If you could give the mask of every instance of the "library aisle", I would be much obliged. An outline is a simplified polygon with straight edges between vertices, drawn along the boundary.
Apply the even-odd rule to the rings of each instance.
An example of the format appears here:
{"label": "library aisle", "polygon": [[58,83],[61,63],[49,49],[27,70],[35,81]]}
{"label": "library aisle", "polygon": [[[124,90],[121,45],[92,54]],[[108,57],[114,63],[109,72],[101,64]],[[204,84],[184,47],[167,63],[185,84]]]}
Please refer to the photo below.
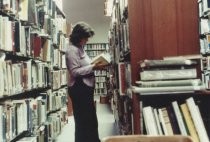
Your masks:
{"label": "library aisle", "polygon": [[[117,129],[115,125],[115,122],[113,114],[111,109],[109,105],[107,104],[102,104],[100,103],[98,98],[96,97],[95,96],[97,112],[99,129],[99,136],[101,140],[104,137],[114,135],[118,135],[118,133]],[[69,119],[68,124],[66,124],[61,133],[58,137],[56,142],[74,142],[74,121],[73,116],[70,116]]]}

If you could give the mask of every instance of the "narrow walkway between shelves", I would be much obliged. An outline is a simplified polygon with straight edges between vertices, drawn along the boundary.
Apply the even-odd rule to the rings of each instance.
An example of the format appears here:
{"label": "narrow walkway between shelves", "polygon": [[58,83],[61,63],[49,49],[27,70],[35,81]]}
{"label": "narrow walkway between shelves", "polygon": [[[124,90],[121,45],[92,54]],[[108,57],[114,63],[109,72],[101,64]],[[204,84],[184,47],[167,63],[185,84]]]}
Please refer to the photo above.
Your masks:
{"label": "narrow walkway between shelves", "polygon": [[[102,104],[100,103],[98,98],[96,97],[95,96],[97,113],[98,118],[99,130],[99,135],[100,139],[107,136],[117,135],[118,133],[118,131],[115,125],[115,122],[113,114],[109,104]],[[70,116],[69,119],[68,124],[65,125],[61,133],[58,137],[56,142],[74,142],[74,121],[73,116]]]}

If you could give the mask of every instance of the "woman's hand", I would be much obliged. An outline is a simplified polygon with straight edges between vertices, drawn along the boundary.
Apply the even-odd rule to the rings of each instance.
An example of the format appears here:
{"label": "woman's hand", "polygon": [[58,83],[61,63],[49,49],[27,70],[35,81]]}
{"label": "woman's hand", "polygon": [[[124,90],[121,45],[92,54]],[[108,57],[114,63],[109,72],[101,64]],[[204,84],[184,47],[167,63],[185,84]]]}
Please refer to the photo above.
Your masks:
{"label": "woman's hand", "polygon": [[93,69],[96,70],[100,70],[105,69],[106,66],[107,68],[107,65],[102,63],[102,62],[99,61],[99,62],[94,63],[93,66],[94,64]]}

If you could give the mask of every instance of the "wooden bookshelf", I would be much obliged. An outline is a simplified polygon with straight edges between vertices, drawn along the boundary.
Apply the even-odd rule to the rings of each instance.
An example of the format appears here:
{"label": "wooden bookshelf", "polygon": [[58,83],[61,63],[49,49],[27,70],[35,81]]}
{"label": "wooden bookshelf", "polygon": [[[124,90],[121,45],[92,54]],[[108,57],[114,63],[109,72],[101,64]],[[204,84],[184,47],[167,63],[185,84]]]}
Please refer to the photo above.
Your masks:
{"label": "wooden bookshelf", "polygon": [[[197,0],[186,0],[184,1],[180,0],[164,1],[158,0],[154,1],[150,0],[130,0],[128,3],[129,31],[130,40],[131,58],[132,70],[131,68],[132,80],[132,85],[137,80],[139,80],[139,65],[137,64],[140,60],[149,59],[159,59],[165,56],[170,56],[192,54],[199,54],[198,14]],[[139,113],[139,98],[141,101],[141,95],[133,94],[134,124],[134,133],[138,134],[143,132],[140,132]]]}
{"label": "wooden bookshelf", "polygon": [[[158,0],[127,0],[117,2],[113,5],[115,10],[113,14],[115,19],[112,21],[116,21],[111,24],[111,33],[114,33],[110,39],[110,43],[113,54],[115,60],[115,64],[113,65],[114,75],[116,79],[118,72],[116,69],[116,65],[120,62],[129,63],[131,72],[130,74],[131,80],[131,85],[135,85],[135,82],[140,79],[139,73],[140,73],[139,61],[146,59],[161,59],[166,56],[176,56],[196,54],[200,54],[199,43],[199,31],[198,27],[199,23],[198,8],[198,4],[196,0],[172,0],[168,1]],[[133,100],[131,105],[132,109],[132,116],[127,118],[133,118],[132,120],[127,122],[133,127],[132,130],[126,130],[130,134],[143,134],[140,128],[143,127],[140,122],[141,118],[140,111],[140,101],[144,101],[144,97],[136,93],[129,93],[129,91],[125,94]],[[123,43],[119,42],[122,38],[122,27],[127,22],[128,37],[129,37],[128,43]],[[128,15],[129,16],[125,17],[126,14],[122,14],[126,7],[121,7],[122,3],[127,3]],[[118,90],[119,88],[118,83],[116,83],[114,89],[115,94],[119,94]],[[116,96],[114,98],[117,102],[117,99],[120,95]],[[122,58],[123,55],[127,55],[126,58]],[[152,95],[148,99],[153,100]],[[129,84],[126,89],[129,90]],[[171,100],[166,100],[167,103]],[[128,52],[129,54],[123,54]],[[155,102],[152,103],[155,105]]]}
{"label": "wooden bookshelf", "polygon": [[[65,14],[57,6],[53,0],[41,1],[29,0],[31,1],[18,1],[2,2],[0,12],[0,29],[1,34],[0,47],[1,60],[0,63],[0,72],[1,84],[0,89],[1,127],[1,141],[17,141],[21,138],[29,136],[35,136],[38,142],[49,141],[50,138],[53,141],[60,132],[67,120],[67,84],[67,70],[65,66],[65,56],[63,52],[68,42],[68,29]],[[52,119],[56,121],[56,126]],[[47,132],[54,132],[52,134]],[[54,127],[55,129],[50,129]]]}

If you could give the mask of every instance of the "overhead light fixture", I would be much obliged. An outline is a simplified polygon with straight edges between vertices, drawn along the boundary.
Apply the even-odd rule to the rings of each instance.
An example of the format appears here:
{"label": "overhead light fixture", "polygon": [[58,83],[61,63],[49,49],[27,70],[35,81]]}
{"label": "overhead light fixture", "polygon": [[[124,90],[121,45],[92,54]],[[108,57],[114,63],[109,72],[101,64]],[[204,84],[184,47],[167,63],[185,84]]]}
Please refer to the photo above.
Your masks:
{"label": "overhead light fixture", "polygon": [[112,11],[114,0],[105,0],[104,5],[104,15],[107,16],[111,16],[112,15]]}

